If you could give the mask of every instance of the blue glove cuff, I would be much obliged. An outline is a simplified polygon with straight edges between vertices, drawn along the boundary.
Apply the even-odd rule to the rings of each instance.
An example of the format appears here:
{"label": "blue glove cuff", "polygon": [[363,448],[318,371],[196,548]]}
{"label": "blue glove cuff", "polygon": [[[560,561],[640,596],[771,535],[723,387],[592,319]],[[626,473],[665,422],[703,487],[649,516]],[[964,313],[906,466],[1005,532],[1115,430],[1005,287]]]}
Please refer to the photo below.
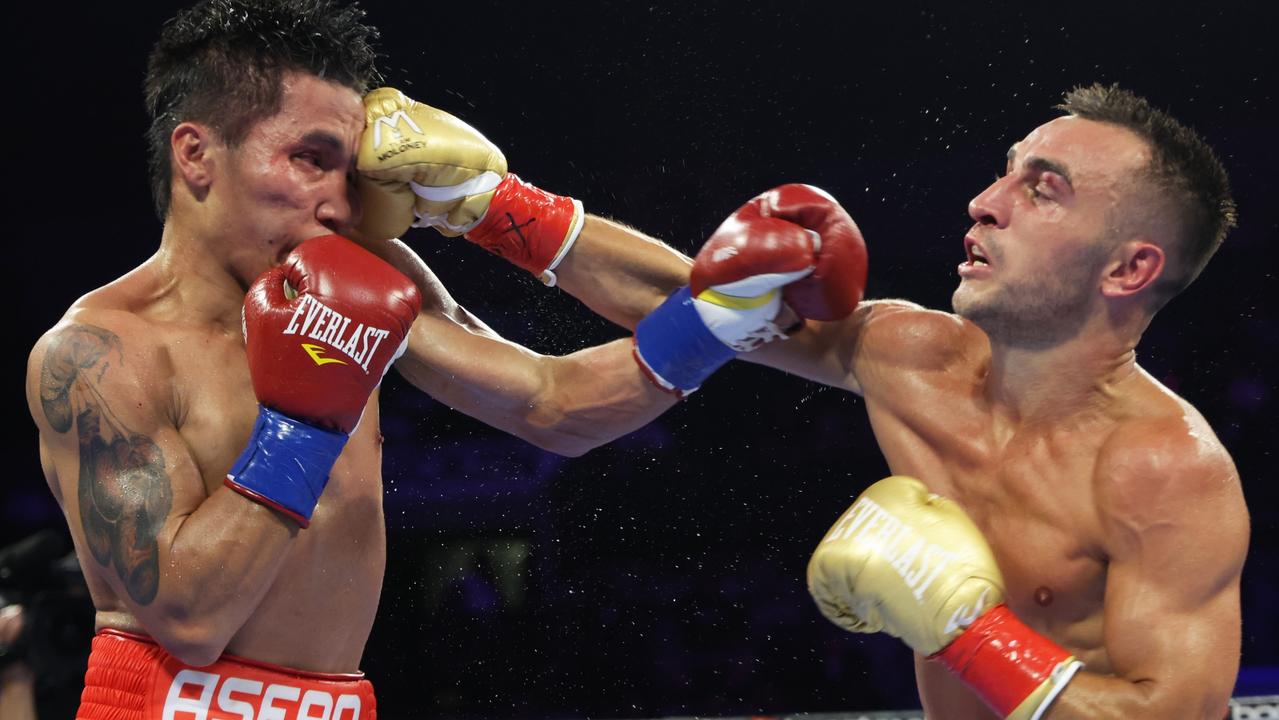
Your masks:
{"label": "blue glove cuff", "polygon": [[689,288],[685,286],[672,293],[665,301],[638,323],[635,334],[636,350],[640,360],[663,386],[687,393],[697,389],[714,371],[735,357],[736,351],[714,336],[699,315]]}
{"label": "blue glove cuff", "polygon": [[266,505],[294,519],[303,529],[308,526],[315,507],[328,480],[333,465],[347,442],[348,434],[323,429],[292,418],[263,406],[259,406],[259,413],[249,442],[226,476],[225,484],[249,498]]}

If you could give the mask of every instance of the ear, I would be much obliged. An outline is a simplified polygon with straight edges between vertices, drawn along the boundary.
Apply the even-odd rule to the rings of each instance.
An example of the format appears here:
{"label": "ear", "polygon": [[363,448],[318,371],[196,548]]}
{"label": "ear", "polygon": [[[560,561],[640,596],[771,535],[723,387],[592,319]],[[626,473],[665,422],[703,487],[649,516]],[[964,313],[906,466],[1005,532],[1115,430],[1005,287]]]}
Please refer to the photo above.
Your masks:
{"label": "ear", "polygon": [[1101,289],[1103,296],[1110,298],[1130,297],[1152,286],[1161,275],[1165,265],[1166,257],[1163,249],[1148,239],[1138,238],[1121,244],[1115,257],[1107,267],[1107,271],[1102,280]]}
{"label": "ear", "polygon": [[194,196],[204,197],[212,181],[214,166],[213,159],[214,133],[207,126],[191,122],[182,122],[175,127],[170,138],[170,145],[174,180],[182,182]]}

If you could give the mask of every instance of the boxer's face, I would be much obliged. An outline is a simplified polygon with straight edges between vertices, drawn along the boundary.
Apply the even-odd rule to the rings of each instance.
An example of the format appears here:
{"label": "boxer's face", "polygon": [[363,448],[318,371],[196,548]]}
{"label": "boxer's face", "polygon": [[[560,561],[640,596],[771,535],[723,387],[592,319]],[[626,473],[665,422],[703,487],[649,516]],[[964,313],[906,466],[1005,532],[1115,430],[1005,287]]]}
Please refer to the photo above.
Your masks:
{"label": "boxer's face", "polygon": [[969,203],[969,213],[976,223],[965,239],[966,262],[960,266],[961,282],[953,297],[954,311],[978,324],[995,340],[1048,344],[1073,335],[1093,312],[1104,312],[1100,286],[1106,263],[1121,234],[1117,224],[1149,158],[1148,148],[1136,135],[1121,127],[1067,116],[1042,125],[1009,150],[1006,172]]}
{"label": "boxer's face", "polygon": [[361,97],[351,89],[302,73],[286,73],[283,79],[283,100],[280,112],[253,125],[240,146],[226,150],[227,162],[217,189],[217,213],[230,249],[232,266],[244,272],[248,280],[282,260],[290,250],[308,238],[330,234],[346,234],[358,219],[359,210],[353,182],[357,144],[365,122]]}

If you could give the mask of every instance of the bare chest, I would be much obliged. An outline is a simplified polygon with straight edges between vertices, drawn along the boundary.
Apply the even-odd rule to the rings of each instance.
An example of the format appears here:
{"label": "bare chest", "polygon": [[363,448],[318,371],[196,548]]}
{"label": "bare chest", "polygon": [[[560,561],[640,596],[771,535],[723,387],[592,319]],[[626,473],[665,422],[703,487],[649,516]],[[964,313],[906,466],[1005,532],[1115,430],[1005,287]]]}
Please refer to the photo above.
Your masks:
{"label": "bare chest", "polygon": [[1021,452],[992,453],[987,464],[954,472],[946,478],[948,486],[939,490],[958,501],[982,531],[994,553],[1005,580],[1005,601],[1027,624],[1080,651],[1101,648],[1101,624],[1107,566],[1095,518],[1091,459],[1061,456],[1042,446]]}
{"label": "bare chest", "polygon": [[168,344],[173,368],[171,385],[174,422],[210,493],[220,485],[224,474],[238,456],[248,440],[257,414],[257,404],[253,391],[242,341],[213,332],[191,332],[178,335]]}
{"label": "bare chest", "polygon": [[[218,333],[191,332],[175,337],[169,346],[173,362],[172,401],[175,424],[210,494],[222,486],[225,474],[248,443],[258,411],[242,342],[238,337],[228,337]],[[350,522],[362,524],[381,519],[381,441],[376,395],[369,400],[363,421],[353,434],[334,468],[316,513],[336,520],[351,514]]]}
{"label": "bare chest", "polygon": [[[299,534],[262,601],[229,645],[228,652],[287,665],[345,672],[356,669],[375,614],[385,565],[386,552],[382,504],[381,449],[376,392],[365,407],[363,419],[338,458],[307,530]],[[168,343],[173,366],[172,405],[177,427],[210,495],[222,489],[224,476],[249,440],[258,411],[242,343],[236,336],[190,333]],[[342,618],[341,631],[332,630],[334,617]]]}
{"label": "bare chest", "polygon": [[[1018,432],[1006,438],[997,437],[992,419],[973,398],[960,395],[934,396],[929,403],[914,402],[895,407],[870,407],[877,438],[894,473],[918,477],[934,491],[957,501],[979,527],[993,551],[1005,580],[1006,602],[1028,624],[1097,663],[1105,663],[1101,623],[1107,568],[1096,510],[1093,472],[1104,434],[1096,428],[1053,428]],[[897,408],[924,407],[928,410],[902,412]]]}

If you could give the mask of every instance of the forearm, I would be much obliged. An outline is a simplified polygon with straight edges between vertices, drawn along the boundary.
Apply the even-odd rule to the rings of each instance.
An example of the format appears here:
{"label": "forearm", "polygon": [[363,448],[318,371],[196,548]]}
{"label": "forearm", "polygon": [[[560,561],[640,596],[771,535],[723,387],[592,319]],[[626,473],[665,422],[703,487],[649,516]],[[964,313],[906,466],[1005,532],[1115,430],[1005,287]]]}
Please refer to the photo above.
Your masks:
{"label": "forearm", "polygon": [[1080,671],[1071,681],[1044,716],[1045,720],[1154,720],[1173,717],[1209,720],[1220,720],[1228,711],[1228,696],[1212,697],[1200,688],[1187,688],[1181,693],[1171,692],[1154,681],[1131,681],[1123,678]]}
{"label": "forearm", "polygon": [[630,330],[639,320],[660,303],[677,287],[687,284],[691,260],[668,246],[633,229],[612,221],[594,216],[587,216],[581,233],[573,247],[555,270],[558,286],[580,300],[596,313]]}
{"label": "forearm", "polygon": [[186,517],[171,517],[169,538],[161,538],[159,562],[161,578],[155,599],[134,611],[147,630],[168,651],[184,661],[199,665],[214,661],[252,613],[274,581],[294,539],[300,531],[296,522],[222,485]]}
{"label": "forearm", "polygon": [[537,399],[536,421],[530,424],[534,437],[529,441],[564,455],[576,456],[643,427],[676,403],[676,396],[660,390],[643,375],[632,356],[632,343],[629,338],[583,350],[564,357],[550,358],[551,380]]}
{"label": "forearm", "polygon": [[460,326],[436,317],[424,316],[407,353],[396,365],[398,371],[415,386],[453,408],[547,450],[566,455],[578,455],[646,424],[675,402],[675,397],[659,391],[644,377],[631,353],[632,341],[627,338],[560,357],[542,355],[499,338],[483,327]]}

